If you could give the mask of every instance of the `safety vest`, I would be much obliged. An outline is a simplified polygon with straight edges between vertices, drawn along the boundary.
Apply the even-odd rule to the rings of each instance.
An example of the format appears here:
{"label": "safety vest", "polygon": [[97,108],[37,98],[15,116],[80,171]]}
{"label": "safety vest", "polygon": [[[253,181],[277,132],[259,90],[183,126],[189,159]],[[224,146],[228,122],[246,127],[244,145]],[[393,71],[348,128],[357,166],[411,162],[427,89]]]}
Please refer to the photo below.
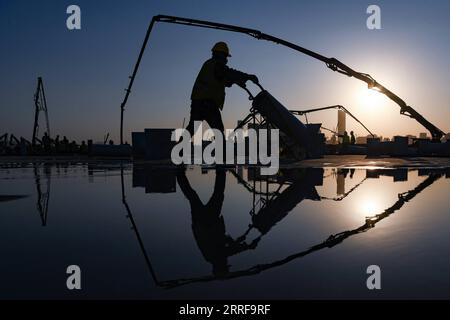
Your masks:
{"label": "safety vest", "polygon": [[350,142],[350,137],[348,135],[344,135],[343,138],[343,144],[349,144]]}
{"label": "safety vest", "polygon": [[225,98],[225,79],[217,79],[215,74],[216,64],[220,62],[212,58],[204,63],[198,75],[194,84],[191,96],[191,100],[212,100],[221,110],[224,104]]}

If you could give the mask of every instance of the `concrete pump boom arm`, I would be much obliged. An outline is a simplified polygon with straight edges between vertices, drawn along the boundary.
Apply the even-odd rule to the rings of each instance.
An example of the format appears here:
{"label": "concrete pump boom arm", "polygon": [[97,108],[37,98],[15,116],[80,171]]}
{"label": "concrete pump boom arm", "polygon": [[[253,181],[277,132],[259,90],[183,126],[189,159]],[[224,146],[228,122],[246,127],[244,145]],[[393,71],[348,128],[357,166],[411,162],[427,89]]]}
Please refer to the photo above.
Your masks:
{"label": "concrete pump boom arm", "polygon": [[367,83],[369,89],[373,89],[382,93],[392,100],[400,106],[400,113],[410,117],[416,120],[430,132],[433,140],[438,141],[446,134],[427,120],[410,106],[407,105],[402,99],[379,83],[368,74],[355,71],[335,58],[329,58],[307,49],[282,39],[263,33],[258,30],[214,22],[171,16],[161,15],[157,15],[152,18],[146,34],[136,63],[128,85],[124,99],[121,105],[121,122],[120,133],[121,145],[123,142],[123,113],[136,75],[151,32],[155,22],[161,22],[220,30],[241,33],[249,35],[257,39],[269,41],[285,46],[319,60],[325,63],[327,67],[334,71],[341,73],[350,77],[354,77]]}

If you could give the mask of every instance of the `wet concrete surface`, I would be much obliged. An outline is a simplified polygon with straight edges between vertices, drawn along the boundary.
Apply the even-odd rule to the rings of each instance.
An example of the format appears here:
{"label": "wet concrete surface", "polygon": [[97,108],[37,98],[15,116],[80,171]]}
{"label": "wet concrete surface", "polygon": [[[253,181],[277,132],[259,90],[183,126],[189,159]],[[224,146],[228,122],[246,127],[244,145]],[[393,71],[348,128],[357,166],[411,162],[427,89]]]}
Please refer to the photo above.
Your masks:
{"label": "wet concrete surface", "polygon": [[[277,176],[261,176],[258,168],[207,169],[194,166],[181,170],[141,163],[95,161],[87,163],[80,161],[1,163],[0,168],[0,195],[9,201],[0,201],[0,286],[0,299],[64,299],[94,298],[115,299],[289,299],[346,298],[388,299],[423,298],[450,298],[449,256],[450,244],[450,226],[449,203],[450,169],[442,167],[444,162],[419,159],[408,162],[415,167],[404,168],[404,159],[367,159],[351,156],[310,160],[310,166],[324,166],[315,168],[281,168]],[[77,293],[66,288],[66,267],[75,264],[82,269],[82,290]],[[382,291],[367,290],[368,265],[379,265],[382,273]]]}
{"label": "wet concrete surface", "polygon": [[[286,162],[280,161],[280,167],[295,167],[302,168],[315,167],[319,168],[332,167],[373,167],[390,168],[413,167],[450,167],[450,158],[440,157],[413,157],[407,158],[385,157],[371,157],[363,155],[327,155],[322,158],[304,160],[297,162]],[[14,157],[4,156],[0,158],[0,164],[14,163],[18,164],[22,163],[25,164],[35,162],[56,163],[70,163],[74,164],[79,163],[102,163],[109,164],[114,163],[118,164],[123,163],[150,164],[166,166],[171,166],[171,163],[167,161],[155,161],[133,160],[126,158],[94,158],[83,156],[78,157],[62,156],[58,156],[54,157],[50,156]]]}

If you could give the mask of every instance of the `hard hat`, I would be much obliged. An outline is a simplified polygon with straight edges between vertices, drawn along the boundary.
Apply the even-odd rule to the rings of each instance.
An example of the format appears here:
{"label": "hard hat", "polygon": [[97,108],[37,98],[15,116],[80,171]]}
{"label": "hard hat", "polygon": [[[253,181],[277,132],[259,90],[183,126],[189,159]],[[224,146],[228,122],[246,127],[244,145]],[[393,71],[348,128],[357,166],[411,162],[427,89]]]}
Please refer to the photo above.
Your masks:
{"label": "hard hat", "polygon": [[231,56],[229,52],[229,49],[226,43],[224,42],[218,42],[213,46],[212,51],[215,52],[221,52],[225,53],[228,57],[232,57]]}

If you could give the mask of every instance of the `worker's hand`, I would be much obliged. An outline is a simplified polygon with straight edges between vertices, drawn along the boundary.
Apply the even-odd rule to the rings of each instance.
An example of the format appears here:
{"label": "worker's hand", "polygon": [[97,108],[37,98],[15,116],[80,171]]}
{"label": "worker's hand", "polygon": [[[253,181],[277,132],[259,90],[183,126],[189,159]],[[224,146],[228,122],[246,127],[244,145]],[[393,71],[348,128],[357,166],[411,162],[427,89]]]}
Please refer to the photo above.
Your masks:
{"label": "worker's hand", "polygon": [[248,80],[252,81],[253,83],[258,84],[259,82],[259,81],[256,75],[249,75],[248,78]]}
{"label": "worker's hand", "polygon": [[246,83],[242,81],[236,83],[239,87],[244,88],[246,88]]}

